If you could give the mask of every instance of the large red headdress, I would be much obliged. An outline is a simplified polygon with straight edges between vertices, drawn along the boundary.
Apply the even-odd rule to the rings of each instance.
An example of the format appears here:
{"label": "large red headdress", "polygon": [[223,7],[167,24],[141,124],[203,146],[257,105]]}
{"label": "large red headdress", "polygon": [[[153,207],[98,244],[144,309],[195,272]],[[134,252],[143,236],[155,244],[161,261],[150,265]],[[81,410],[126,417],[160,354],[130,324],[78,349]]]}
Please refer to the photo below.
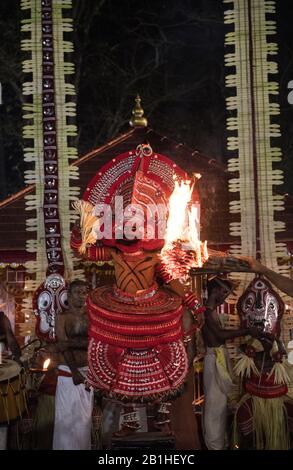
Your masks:
{"label": "large red headdress", "polygon": [[[124,251],[135,251],[139,249],[153,250],[162,248],[164,244],[164,234],[161,229],[166,218],[169,198],[174,189],[175,181],[187,180],[187,174],[167,157],[159,154],[154,154],[149,144],[143,144],[138,146],[136,150],[127,152],[118,156],[102,167],[89,184],[82,198],[95,206],[95,213],[99,219],[99,212],[104,215],[104,205],[110,207],[113,220],[111,236],[102,237],[103,244],[110,246],[116,246]],[[194,192],[194,201],[198,202],[198,195]]]}

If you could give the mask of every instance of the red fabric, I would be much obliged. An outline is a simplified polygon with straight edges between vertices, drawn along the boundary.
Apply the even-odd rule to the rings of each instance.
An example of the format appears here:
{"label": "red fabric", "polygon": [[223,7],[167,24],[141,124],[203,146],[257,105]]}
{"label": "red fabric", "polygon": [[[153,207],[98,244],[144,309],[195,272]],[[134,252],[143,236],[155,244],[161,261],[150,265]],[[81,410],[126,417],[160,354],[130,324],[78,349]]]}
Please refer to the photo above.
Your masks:
{"label": "red fabric", "polygon": [[250,398],[244,402],[240,407],[237,412],[237,422],[239,430],[245,437],[253,432],[253,424],[252,403],[252,399]]}
{"label": "red fabric", "polygon": [[121,400],[142,402],[159,398],[169,398],[176,395],[183,384],[187,373],[188,362],[184,346],[182,342],[178,341],[152,348],[137,350],[133,349],[115,347],[92,338],[89,343],[88,356],[89,370],[87,379],[88,383],[96,389],[106,392],[108,396]]}
{"label": "red fabric", "polygon": [[72,373],[67,371],[61,370],[58,369],[58,377],[72,377]]}
{"label": "red fabric", "polygon": [[194,316],[198,315],[205,312],[206,308],[207,307],[202,306],[199,301],[196,295],[191,291],[190,291],[185,294],[183,302],[186,307],[191,310]]}
{"label": "red fabric", "polygon": [[177,296],[171,294],[163,289],[158,290],[154,287],[153,292],[149,289],[145,291],[145,297],[139,296],[137,297],[121,292],[121,299],[119,296],[119,289],[108,286],[103,286],[96,289],[88,296],[87,304],[90,322],[89,333],[89,337],[115,346],[137,348],[152,347],[161,344],[178,340],[182,335],[182,327],[181,322],[182,310],[181,299]]}
{"label": "red fabric", "polygon": [[170,283],[172,280],[173,279],[169,272],[167,270],[163,263],[160,263],[156,268],[156,273],[163,281],[166,284]]}
{"label": "red fabric", "polygon": [[261,375],[261,378],[255,375],[253,375],[248,379],[244,382],[244,388],[249,394],[257,396],[263,398],[273,398],[280,397],[287,394],[288,389],[286,384],[274,384],[274,373],[269,379],[267,373]]}

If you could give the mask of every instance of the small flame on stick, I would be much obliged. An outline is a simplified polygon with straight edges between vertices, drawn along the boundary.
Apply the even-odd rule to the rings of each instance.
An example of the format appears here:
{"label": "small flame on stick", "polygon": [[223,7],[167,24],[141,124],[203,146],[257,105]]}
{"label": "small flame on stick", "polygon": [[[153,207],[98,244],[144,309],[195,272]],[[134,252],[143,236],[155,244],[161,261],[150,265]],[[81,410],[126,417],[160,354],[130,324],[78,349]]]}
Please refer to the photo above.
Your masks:
{"label": "small flame on stick", "polygon": [[48,359],[45,360],[43,364],[43,370],[46,371],[47,371],[48,368],[51,361],[49,357]]}

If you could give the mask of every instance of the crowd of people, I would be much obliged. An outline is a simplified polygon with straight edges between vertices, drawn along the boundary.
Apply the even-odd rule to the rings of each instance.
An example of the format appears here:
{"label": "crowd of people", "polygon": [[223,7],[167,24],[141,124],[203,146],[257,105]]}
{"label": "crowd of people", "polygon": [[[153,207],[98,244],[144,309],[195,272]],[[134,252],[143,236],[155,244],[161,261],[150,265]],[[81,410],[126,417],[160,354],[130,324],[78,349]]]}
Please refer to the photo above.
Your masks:
{"label": "crowd of people", "polygon": [[[53,359],[54,366],[57,370],[57,384],[54,402],[54,422],[52,428],[53,432],[51,443],[53,449],[73,449],[86,450],[91,448],[91,432],[94,395],[93,389],[87,382],[88,356],[88,317],[85,305],[87,290],[86,282],[75,280],[69,285],[68,294],[68,309],[57,316],[56,333],[58,340],[55,344],[48,346],[47,351]],[[203,315],[202,333],[206,350],[203,375],[204,391],[203,434],[206,447],[211,450],[221,450],[229,447],[226,433],[227,425],[227,416],[228,396],[233,385],[233,376],[226,346],[226,340],[247,336],[258,338],[260,334],[259,328],[255,327],[243,328],[231,330],[222,327],[219,314],[219,308],[233,290],[233,282],[216,275],[207,285],[208,294]],[[251,272],[261,274],[283,292],[293,297],[293,280],[274,272],[254,259],[246,259],[249,263]],[[0,341],[10,353],[10,358],[21,365],[21,351],[12,330],[11,325],[6,315],[1,311],[0,316]],[[7,433],[7,425],[1,425],[0,430],[2,437],[2,446],[5,441],[2,434]]]}

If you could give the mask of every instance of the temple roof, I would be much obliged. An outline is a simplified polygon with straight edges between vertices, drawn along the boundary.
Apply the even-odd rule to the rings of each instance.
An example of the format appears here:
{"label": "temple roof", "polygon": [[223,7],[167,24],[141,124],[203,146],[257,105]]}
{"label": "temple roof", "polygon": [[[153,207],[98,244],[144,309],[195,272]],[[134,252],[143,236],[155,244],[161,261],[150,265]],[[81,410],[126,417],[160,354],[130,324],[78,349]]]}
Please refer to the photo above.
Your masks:
{"label": "temple roof", "polygon": [[[154,151],[167,156],[188,173],[196,172],[202,175],[198,183],[198,187],[201,203],[201,239],[206,240],[216,248],[223,250],[238,239],[229,235],[229,224],[233,219],[229,212],[228,174],[225,166],[195,150],[190,149],[185,145],[160,134],[148,127],[142,128],[136,127],[113,139],[107,143],[91,151],[71,164],[79,167],[80,178],[79,183],[82,195],[86,188],[88,183],[101,167],[112,158],[122,153],[135,149],[138,144],[148,142]],[[35,185],[30,185],[0,202],[0,224],[1,228],[0,247],[0,263],[23,262],[34,256],[26,252],[26,239],[32,237],[25,231],[25,196],[33,191]],[[286,211],[279,217],[286,222],[287,230],[277,235],[279,240],[293,240],[293,200],[289,195],[286,199]]]}

